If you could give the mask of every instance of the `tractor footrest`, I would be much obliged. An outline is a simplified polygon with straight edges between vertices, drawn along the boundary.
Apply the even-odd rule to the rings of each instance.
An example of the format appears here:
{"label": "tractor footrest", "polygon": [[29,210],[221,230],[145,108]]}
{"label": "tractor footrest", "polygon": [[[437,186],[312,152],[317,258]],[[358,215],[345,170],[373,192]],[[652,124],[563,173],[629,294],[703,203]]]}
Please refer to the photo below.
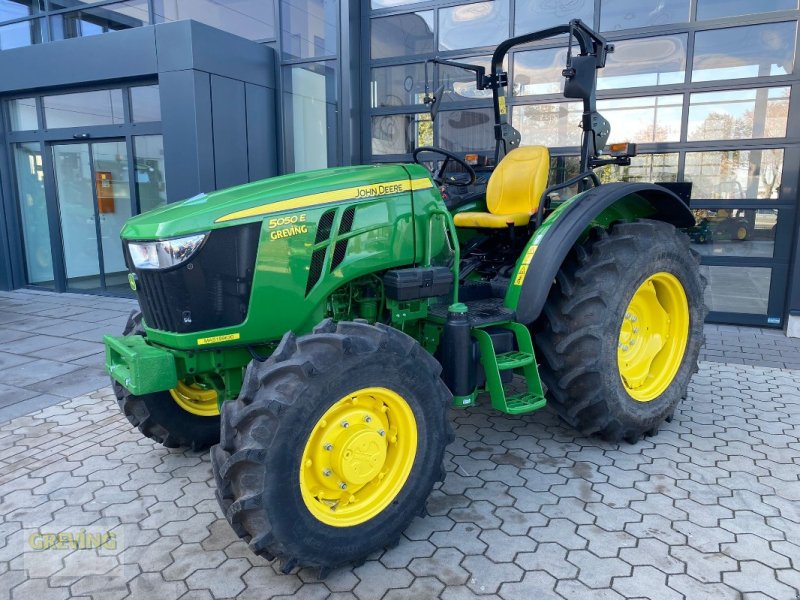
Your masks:
{"label": "tractor footrest", "polygon": [[546,399],[542,396],[533,393],[523,392],[523,393],[512,395],[506,398],[506,408],[505,412],[509,414],[522,414],[532,412],[540,409],[546,406]]}
{"label": "tractor footrest", "polygon": [[500,370],[510,370],[524,367],[533,363],[535,359],[534,355],[529,353],[516,351],[498,354],[496,357],[498,368]]}

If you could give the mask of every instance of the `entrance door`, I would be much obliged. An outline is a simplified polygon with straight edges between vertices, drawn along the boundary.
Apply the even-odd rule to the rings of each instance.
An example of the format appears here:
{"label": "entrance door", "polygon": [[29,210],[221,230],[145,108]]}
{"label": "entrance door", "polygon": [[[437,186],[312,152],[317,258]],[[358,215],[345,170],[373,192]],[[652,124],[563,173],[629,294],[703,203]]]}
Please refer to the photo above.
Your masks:
{"label": "entrance door", "polygon": [[127,275],[119,235],[122,226],[131,215],[130,183],[127,148],[124,140],[53,144],[52,149],[67,289],[78,291],[124,291],[127,287]]}

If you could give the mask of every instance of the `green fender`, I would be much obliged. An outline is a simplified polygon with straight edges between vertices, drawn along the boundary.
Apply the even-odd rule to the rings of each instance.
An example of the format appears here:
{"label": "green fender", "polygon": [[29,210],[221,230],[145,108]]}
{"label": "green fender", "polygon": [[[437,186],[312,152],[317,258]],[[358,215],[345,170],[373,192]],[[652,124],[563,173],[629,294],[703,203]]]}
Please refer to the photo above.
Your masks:
{"label": "green fender", "polygon": [[533,235],[517,263],[504,302],[505,306],[515,311],[519,322],[530,324],[538,318],[544,306],[551,286],[562,264],[570,250],[593,224],[607,226],[614,221],[646,218],[668,222],[678,227],[689,227],[694,225],[695,221],[691,211],[679,197],[665,188],[655,184],[635,183],[609,183],[593,188],[570,199],[559,206]]}

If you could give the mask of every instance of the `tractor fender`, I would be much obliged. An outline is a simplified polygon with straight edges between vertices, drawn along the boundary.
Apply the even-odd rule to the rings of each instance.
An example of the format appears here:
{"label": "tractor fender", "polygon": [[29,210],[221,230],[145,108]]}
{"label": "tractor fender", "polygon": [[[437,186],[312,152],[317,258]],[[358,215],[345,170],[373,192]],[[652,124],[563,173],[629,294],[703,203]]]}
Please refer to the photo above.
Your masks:
{"label": "tractor fender", "polygon": [[676,195],[665,188],[655,184],[637,183],[610,183],[604,184],[576,196],[559,206],[533,235],[517,263],[504,301],[505,307],[515,310],[518,321],[527,324],[534,322],[539,316],[546,302],[551,285],[570,250],[595,222],[607,227],[612,221],[645,218],[667,222],[681,228],[693,226],[695,222],[693,215],[685,203]]}

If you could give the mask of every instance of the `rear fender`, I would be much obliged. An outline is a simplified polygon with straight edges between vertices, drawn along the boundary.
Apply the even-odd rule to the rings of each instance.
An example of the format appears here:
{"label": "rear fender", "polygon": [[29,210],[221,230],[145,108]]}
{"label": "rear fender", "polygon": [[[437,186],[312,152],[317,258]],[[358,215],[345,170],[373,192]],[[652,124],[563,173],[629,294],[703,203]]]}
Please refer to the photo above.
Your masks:
{"label": "rear fender", "polygon": [[530,324],[539,317],[558,271],[570,250],[594,224],[606,227],[616,221],[628,221],[640,218],[646,218],[667,222],[679,227],[691,227],[695,222],[692,213],[679,197],[665,188],[654,184],[634,183],[610,183],[599,186],[572,198],[560,205],[534,234],[517,263],[504,302],[505,306],[515,311],[519,322]]}

